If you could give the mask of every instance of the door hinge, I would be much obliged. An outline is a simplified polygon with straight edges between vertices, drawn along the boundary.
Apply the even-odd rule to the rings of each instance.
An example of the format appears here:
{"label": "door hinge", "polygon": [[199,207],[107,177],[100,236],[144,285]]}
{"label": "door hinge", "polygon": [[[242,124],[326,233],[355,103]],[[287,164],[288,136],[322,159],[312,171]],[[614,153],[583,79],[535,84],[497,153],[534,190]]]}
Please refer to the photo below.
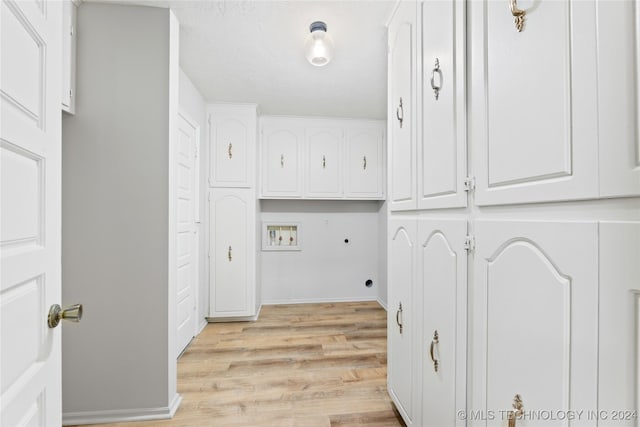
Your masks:
{"label": "door hinge", "polygon": [[468,251],[474,251],[476,245],[475,236],[471,235],[466,235],[465,238],[464,245],[464,249]]}
{"label": "door hinge", "polygon": [[474,176],[470,176],[465,178],[464,183],[464,191],[469,192],[471,192],[475,190],[476,186],[476,181]]}

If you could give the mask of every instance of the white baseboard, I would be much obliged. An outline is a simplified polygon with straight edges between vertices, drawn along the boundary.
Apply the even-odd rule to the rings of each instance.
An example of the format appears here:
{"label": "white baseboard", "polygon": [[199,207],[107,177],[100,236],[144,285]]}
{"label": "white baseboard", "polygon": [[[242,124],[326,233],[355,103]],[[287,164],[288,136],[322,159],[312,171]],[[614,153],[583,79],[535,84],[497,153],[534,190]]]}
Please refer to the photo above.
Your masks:
{"label": "white baseboard", "polygon": [[386,302],[385,302],[381,299],[379,297],[375,299],[381,306],[385,311],[388,311],[388,308]]}
{"label": "white baseboard", "polygon": [[347,297],[343,298],[303,298],[281,299],[263,300],[263,305],[295,304],[318,303],[348,302],[358,302],[373,301],[377,301],[376,297]]}
{"label": "white baseboard", "polygon": [[62,414],[62,425],[66,426],[71,425],[93,424],[131,422],[169,419],[173,418],[182,400],[182,396],[176,393],[170,405],[166,407],[152,408],[142,408],[119,410],[89,411],[75,412],[66,412]]}
{"label": "white baseboard", "polygon": [[217,318],[207,317],[206,320],[209,323],[237,322],[245,322],[256,321],[259,317],[262,306],[261,304],[258,308],[256,315],[252,316],[225,317],[221,317]]}
{"label": "white baseboard", "polygon": [[200,334],[204,329],[207,325],[208,323],[206,319],[207,318],[203,318],[198,328],[198,330],[196,334],[196,336]]}

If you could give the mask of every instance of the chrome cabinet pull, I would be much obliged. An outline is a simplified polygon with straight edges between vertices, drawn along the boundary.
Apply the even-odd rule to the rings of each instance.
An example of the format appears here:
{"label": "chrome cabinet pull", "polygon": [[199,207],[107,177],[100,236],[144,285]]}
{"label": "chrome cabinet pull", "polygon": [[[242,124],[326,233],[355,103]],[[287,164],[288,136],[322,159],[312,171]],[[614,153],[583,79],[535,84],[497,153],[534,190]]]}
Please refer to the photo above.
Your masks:
{"label": "chrome cabinet pull", "polygon": [[282,169],[284,166],[284,156],[282,153],[280,157],[280,163]]}
{"label": "chrome cabinet pull", "polygon": [[[437,101],[439,97],[439,93],[442,88],[443,77],[442,72],[440,68],[439,58],[436,58],[434,67],[432,71],[432,75],[430,81],[431,87],[434,93],[435,98]],[[438,84],[435,83],[436,77],[436,73],[438,77]]]}
{"label": "chrome cabinet pull", "polygon": [[367,166],[367,160],[366,156],[367,155],[363,156],[363,170],[366,170]]}
{"label": "chrome cabinet pull", "polygon": [[397,108],[396,112],[396,116],[399,122],[399,127],[402,128],[403,124],[403,118],[404,114],[403,109],[403,101],[401,96],[399,100],[399,105]]}
{"label": "chrome cabinet pull", "polygon": [[228,261],[231,262],[232,260],[232,248],[230,245],[228,248]]}
{"label": "chrome cabinet pull", "polygon": [[324,154],[322,157],[322,166],[324,170],[326,167],[326,158]]}
{"label": "chrome cabinet pull", "polygon": [[403,321],[402,317],[403,311],[402,304],[400,301],[399,306],[399,307],[396,313],[396,322],[399,328],[399,331],[401,335],[403,332]]}
{"label": "chrome cabinet pull", "polygon": [[233,155],[232,152],[232,143],[229,143],[228,146],[228,158],[231,159],[232,159]]}
{"label": "chrome cabinet pull", "polygon": [[434,371],[438,373],[439,361],[435,358],[434,353],[434,349],[435,345],[439,344],[439,336],[437,330],[435,330],[434,333],[433,340],[431,341],[430,348],[430,356],[433,363]]}
{"label": "chrome cabinet pull", "polygon": [[514,409],[508,412],[508,427],[516,427],[517,418],[522,417],[524,413],[524,408],[522,400],[520,395],[516,394],[514,398],[512,406]]}
{"label": "chrome cabinet pull", "polygon": [[517,0],[509,0],[510,11],[511,11],[517,31],[522,33],[526,11],[522,10],[517,7]]}

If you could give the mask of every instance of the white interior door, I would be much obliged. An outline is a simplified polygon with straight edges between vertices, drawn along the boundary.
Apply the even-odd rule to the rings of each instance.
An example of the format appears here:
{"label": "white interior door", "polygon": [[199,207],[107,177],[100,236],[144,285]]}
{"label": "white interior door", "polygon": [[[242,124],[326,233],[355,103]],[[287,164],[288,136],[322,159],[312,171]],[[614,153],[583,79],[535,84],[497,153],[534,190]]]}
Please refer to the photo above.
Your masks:
{"label": "white interior door", "polygon": [[0,134],[1,223],[0,230],[0,323],[1,327],[0,340],[0,426],[56,426],[61,424],[61,328],[52,329],[47,326],[47,315],[51,304],[60,304],[61,292],[61,97],[61,3],[54,1],[2,1],[0,6],[1,20],[1,66],[0,103],[2,123]]}
{"label": "white interior door", "polygon": [[195,284],[195,234],[196,230],[194,220],[195,179],[194,175],[195,165],[196,142],[198,133],[197,125],[180,112],[178,123],[177,171],[176,175],[177,179],[176,187],[177,207],[177,284],[176,288],[177,296],[177,356],[183,351],[194,336],[196,323]]}

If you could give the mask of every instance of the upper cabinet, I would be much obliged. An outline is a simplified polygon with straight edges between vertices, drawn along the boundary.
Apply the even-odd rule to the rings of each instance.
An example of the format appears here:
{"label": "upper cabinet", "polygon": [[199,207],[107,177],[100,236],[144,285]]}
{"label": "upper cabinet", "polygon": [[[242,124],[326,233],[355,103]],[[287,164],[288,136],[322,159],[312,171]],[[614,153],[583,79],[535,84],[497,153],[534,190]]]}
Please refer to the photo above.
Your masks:
{"label": "upper cabinet", "polygon": [[62,110],[72,114],[75,113],[75,99],[76,59],[76,21],[77,7],[72,0],[63,0],[62,47],[62,69],[61,102]]}
{"label": "upper cabinet", "polygon": [[464,207],[467,203],[467,196],[465,192],[466,166],[466,134],[465,33],[465,2],[461,0],[449,0],[445,1],[423,1],[420,6],[421,42],[419,46],[421,62],[419,84],[421,88],[421,107],[419,112],[418,175],[418,208],[422,209]]}
{"label": "upper cabinet", "polygon": [[635,196],[640,195],[640,3],[631,1],[621,2],[597,2],[598,54],[598,94],[600,119],[598,128],[600,165],[600,193],[601,197]]}
{"label": "upper cabinet", "polygon": [[389,157],[389,201],[391,210],[410,210],[416,208],[416,129],[415,122],[416,54],[416,11],[417,5],[415,1],[399,1],[388,26],[389,48],[388,98],[388,132],[390,140]]}
{"label": "upper cabinet", "polygon": [[305,139],[307,150],[307,157],[306,170],[308,171],[307,190],[307,195],[310,197],[327,198],[342,197],[341,166],[341,151],[343,135],[342,130],[328,127],[329,128],[307,128],[305,135]]}
{"label": "upper cabinet", "polygon": [[302,147],[304,135],[304,129],[277,118],[273,119],[262,117],[261,121],[262,125],[260,150],[262,171],[261,192],[261,197],[288,198],[297,198],[302,196],[302,183],[300,171],[300,165],[302,157]]}
{"label": "upper cabinet", "polygon": [[237,187],[250,188],[255,186],[254,168],[251,166],[254,164],[256,141],[256,105],[237,105],[215,104],[209,106],[210,155],[209,183],[211,187]]}
{"label": "upper cabinet", "polygon": [[377,200],[384,199],[384,121],[348,119],[323,119],[292,117],[261,117],[261,135],[260,152],[262,169],[261,198],[356,199],[364,199]]}
{"label": "upper cabinet", "polygon": [[[598,130],[597,31],[595,2],[575,1],[555,2],[522,2],[518,4],[524,11],[522,32],[517,29],[508,2],[483,1],[469,2],[470,40],[470,145],[472,149],[472,166],[477,185],[475,200],[478,205],[489,205],[593,198],[598,196]],[[617,80],[619,65],[609,63],[616,73],[610,80]]]}
{"label": "upper cabinet", "polygon": [[357,199],[378,198],[384,197],[384,181],[385,177],[383,161],[384,157],[383,148],[384,129],[382,124],[375,126],[355,126],[346,131],[345,140],[345,163],[344,191],[347,198]]}

